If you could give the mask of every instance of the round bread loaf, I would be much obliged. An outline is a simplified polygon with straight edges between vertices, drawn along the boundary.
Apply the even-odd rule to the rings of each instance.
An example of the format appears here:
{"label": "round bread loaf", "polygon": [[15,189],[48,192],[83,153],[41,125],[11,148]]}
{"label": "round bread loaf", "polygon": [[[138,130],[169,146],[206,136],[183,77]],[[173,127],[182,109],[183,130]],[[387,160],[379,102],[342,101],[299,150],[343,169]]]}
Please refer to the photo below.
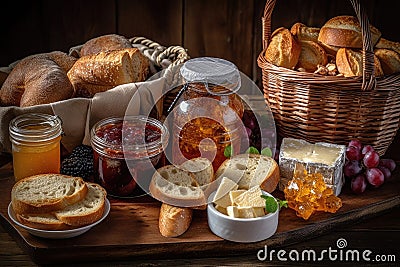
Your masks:
{"label": "round bread loaf", "polygon": [[[363,74],[363,67],[362,52],[360,51],[347,48],[340,48],[337,53],[336,58],[336,63],[339,73],[343,74],[345,77],[362,76]],[[375,76],[378,77],[383,76],[383,71],[378,57],[374,55],[374,64]]]}
{"label": "round bread loaf", "polygon": [[328,62],[327,54],[323,48],[315,42],[313,41],[301,40],[303,41],[300,41],[301,48],[301,52],[299,58],[298,63],[296,67],[299,68],[303,68],[308,72],[313,72],[317,70],[319,64],[325,66]]}
{"label": "round bread loaf", "polygon": [[385,75],[389,75],[391,74],[400,72],[400,54],[392,50],[388,49],[375,49],[375,54],[378,58],[381,64],[382,69]]}
{"label": "round bread loaf", "polygon": [[299,41],[300,41],[304,40],[317,42],[320,29],[321,28],[309,27],[299,22],[298,22],[294,24],[293,25],[290,30],[290,31],[294,37],[295,35]]}
{"label": "round bread loaf", "polygon": [[[353,16],[337,16],[327,21],[321,29],[318,37],[318,41],[330,46],[342,47],[353,48],[362,48],[362,40],[361,27],[357,18]],[[370,29],[372,41],[372,45],[375,46],[382,33],[378,29],[371,25],[370,24]]]}
{"label": "round bread loaf", "polygon": [[29,56],[21,60],[12,70],[3,84],[0,93],[0,104],[3,106],[17,106],[24,107],[51,103],[71,98],[75,92],[67,76],[67,72],[72,66],[77,59],[59,51],[54,52]]}
{"label": "round bread loaf", "polygon": [[107,34],[109,35],[105,35],[94,38],[89,40],[85,43],[83,45],[80,52],[80,56],[84,56],[97,54],[101,52],[113,51],[116,50],[128,48],[132,48],[132,45],[130,41],[125,37],[120,35],[114,34]]}
{"label": "round bread loaf", "polygon": [[266,60],[272,64],[281,67],[292,69],[296,66],[300,54],[301,48],[297,40],[293,36],[288,29],[282,27],[277,29],[272,33],[271,37],[271,41],[266,50],[265,55]]}

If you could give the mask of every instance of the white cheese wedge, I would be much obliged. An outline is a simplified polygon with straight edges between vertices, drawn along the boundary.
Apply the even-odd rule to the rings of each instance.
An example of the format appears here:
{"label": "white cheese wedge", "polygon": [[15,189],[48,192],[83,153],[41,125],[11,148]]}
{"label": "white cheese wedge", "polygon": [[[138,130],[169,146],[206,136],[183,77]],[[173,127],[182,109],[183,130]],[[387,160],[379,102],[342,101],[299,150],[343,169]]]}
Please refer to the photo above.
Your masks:
{"label": "white cheese wedge", "polygon": [[264,208],[258,207],[253,207],[253,211],[255,215],[255,217],[261,217],[265,215],[266,215],[265,210]]}
{"label": "white cheese wedge", "polygon": [[238,212],[239,214],[239,218],[254,218],[256,217],[254,213],[253,207],[237,207]]}
{"label": "white cheese wedge", "polygon": [[240,216],[238,209],[238,207],[234,206],[229,206],[225,209],[227,210],[227,215],[234,218],[239,218]]}
{"label": "white cheese wedge", "polygon": [[227,215],[227,209],[218,205],[215,205],[215,209],[220,212],[226,215]]}
{"label": "white cheese wedge", "polygon": [[226,208],[229,206],[231,206],[231,202],[230,198],[229,193],[231,190],[235,190],[238,188],[238,184],[226,177],[223,177],[214,197],[213,202],[215,204],[220,206],[221,207]]}

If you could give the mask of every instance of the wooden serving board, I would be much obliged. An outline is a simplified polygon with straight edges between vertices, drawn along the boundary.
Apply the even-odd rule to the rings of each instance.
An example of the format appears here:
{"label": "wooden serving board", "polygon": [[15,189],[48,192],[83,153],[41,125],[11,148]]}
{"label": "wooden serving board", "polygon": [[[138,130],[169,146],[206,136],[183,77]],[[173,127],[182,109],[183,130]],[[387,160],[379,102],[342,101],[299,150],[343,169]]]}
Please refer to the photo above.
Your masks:
{"label": "wooden serving board", "polygon": [[[385,183],[380,189],[369,189],[362,195],[352,195],[347,185],[340,196],[343,202],[342,208],[335,214],[319,212],[312,215],[310,219],[306,221],[296,216],[293,210],[283,208],[280,213],[278,229],[275,235],[264,241],[253,243],[237,243],[224,240],[216,236],[209,230],[206,211],[195,211],[192,223],[188,231],[178,238],[165,238],[158,232],[158,219],[160,203],[148,196],[126,201],[110,198],[111,210],[107,218],[102,222],[83,235],[69,239],[55,240],[35,237],[13,223],[7,213],[7,207],[10,202],[10,191],[15,181],[7,165],[0,169],[0,222],[32,259],[35,263],[42,264],[81,262],[88,261],[121,260],[145,258],[161,259],[183,257],[201,257],[224,256],[246,254],[255,254],[266,245],[274,249],[318,236],[345,225],[377,215],[400,204],[400,176],[397,172],[395,181]],[[276,196],[282,198],[282,192],[273,192]]]}

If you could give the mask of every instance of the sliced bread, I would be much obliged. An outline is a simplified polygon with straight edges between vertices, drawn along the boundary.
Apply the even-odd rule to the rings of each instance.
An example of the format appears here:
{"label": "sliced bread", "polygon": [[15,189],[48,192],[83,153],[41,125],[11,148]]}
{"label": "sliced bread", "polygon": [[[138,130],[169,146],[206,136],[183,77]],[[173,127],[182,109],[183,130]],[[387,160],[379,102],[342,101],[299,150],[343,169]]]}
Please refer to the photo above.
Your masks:
{"label": "sliced bread", "polygon": [[206,158],[198,157],[199,158],[195,158],[188,160],[181,164],[181,167],[186,170],[194,174],[196,180],[200,186],[204,186],[210,184],[214,179],[214,172],[212,164],[212,162]]}
{"label": "sliced bread", "polygon": [[106,196],[106,192],[100,185],[93,183],[87,183],[88,190],[85,198],[78,202],[68,206],[61,210],[49,213],[35,214],[16,214],[17,219],[23,224],[37,229],[48,230],[64,230],[79,227],[93,223],[100,219],[104,213]]}
{"label": "sliced bread", "polygon": [[165,203],[179,207],[193,207],[205,205],[205,198],[203,190],[200,187],[194,176],[191,172],[179,168],[172,165],[168,165],[158,169],[153,176],[150,183],[149,190],[153,197]]}
{"label": "sliced bread", "polygon": [[11,193],[12,207],[16,214],[43,214],[62,209],[83,199],[86,195],[88,189],[86,184],[82,178],[78,177],[74,177],[58,174],[40,174],[19,180],[13,187]]}
{"label": "sliced bread", "polygon": [[248,189],[254,186],[259,185],[262,190],[270,193],[275,190],[278,184],[280,177],[279,167],[275,160],[267,156],[256,154],[239,154],[224,161],[218,169],[215,176],[218,180],[221,177],[226,177],[237,183],[239,185],[239,189]]}

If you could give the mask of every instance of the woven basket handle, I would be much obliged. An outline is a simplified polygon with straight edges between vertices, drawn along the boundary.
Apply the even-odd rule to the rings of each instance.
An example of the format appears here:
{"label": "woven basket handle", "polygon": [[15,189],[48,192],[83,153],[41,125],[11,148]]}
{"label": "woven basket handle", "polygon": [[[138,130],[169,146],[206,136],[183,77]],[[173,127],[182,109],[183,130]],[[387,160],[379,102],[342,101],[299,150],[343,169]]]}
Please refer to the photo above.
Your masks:
{"label": "woven basket handle", "polygon": [[[362,84],[361,88],[363,91],[368,90],[373,90],[376,85],[376,80],[374,72],[374,57],[370,27],[369,21],[364,8],[361,5],[360,0],[350,0],[351,3],[358,19],[361,27],[362,38],[363,42],[363,69]],[[262,40],[263,50],[267,49],[271,36],[271,22],[272,12],[275,6],[276,0],[267,0],[265,5],[264,14],[262,18]]]}

